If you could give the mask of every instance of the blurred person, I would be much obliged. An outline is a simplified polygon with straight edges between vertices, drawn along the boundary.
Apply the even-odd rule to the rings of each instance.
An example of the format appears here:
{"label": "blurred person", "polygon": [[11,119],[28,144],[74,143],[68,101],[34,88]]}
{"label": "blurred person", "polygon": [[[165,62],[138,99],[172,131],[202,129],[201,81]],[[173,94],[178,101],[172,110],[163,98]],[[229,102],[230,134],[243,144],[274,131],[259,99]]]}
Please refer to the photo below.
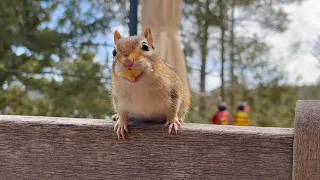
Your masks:
{"label": "blurred person", "polygon": [[218,112],[213,116],[212,121],[213,124],[222,125],[231,125],[231,116],[227,110],[226,104],[224,103],[220,103],[222,104],[219,104],[218,108]]}
{"label": "blurred person", "polygon": [[239,126],[249,126],[249,118],[248,113],[250,109],[248,105],[245,103],[238,105],[238,110],[235,116],[235,121],[234,125]]}

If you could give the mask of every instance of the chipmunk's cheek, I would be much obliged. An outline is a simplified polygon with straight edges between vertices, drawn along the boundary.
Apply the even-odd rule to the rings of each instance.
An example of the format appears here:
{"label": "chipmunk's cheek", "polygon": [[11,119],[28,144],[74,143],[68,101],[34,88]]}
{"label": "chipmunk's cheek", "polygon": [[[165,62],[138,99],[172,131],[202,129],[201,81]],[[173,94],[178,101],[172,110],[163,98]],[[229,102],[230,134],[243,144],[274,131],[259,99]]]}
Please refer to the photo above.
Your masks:
{"label": "chipmunk's cheek", "polygon": [[116,76],[120,76],[120,74],[122,67],[121,69],[120,65],[117,64],[115,67],[115,72]]}
{"label": "chipmunk's cheek", "polygon": [[146,60],[144,61],[139,61],[139,65],[141,68],[145,73],[149,73],[153,71],[153,69],[151,63]]}

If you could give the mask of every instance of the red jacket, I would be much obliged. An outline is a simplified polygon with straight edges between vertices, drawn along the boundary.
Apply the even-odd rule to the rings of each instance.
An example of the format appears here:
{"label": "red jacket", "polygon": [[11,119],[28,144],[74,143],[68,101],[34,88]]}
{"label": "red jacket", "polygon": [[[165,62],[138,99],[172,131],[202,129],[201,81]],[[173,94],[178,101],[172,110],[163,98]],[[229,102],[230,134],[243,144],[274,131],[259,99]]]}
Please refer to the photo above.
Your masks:
{"label": "red jacket", "polygon": [[216,113],[212,119],[212,123],[214,124],[223,125],[231,125],[231,118],[230,114],[226,111],[220,111]]}

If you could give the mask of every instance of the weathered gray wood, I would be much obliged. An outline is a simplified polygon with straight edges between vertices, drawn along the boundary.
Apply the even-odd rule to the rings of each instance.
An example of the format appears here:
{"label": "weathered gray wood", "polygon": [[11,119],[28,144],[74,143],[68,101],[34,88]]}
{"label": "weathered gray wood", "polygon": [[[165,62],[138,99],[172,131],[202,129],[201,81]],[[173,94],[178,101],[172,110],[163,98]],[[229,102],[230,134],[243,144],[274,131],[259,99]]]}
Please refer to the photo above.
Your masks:
{"label": "weathered gray wood", "polygon": [[60,118],[8,116],[0,116],[0,179],[10,180],[27,179],[33,180],[40,179],[141,179],[193,179],[246,180],[288,180],[292,178],[292,161],[293,129],[221,126],[193,124],[185,124],[180,134],[168,136],[167,131],[161,131],[162,125],[148,124],[131,126],[132,134],[127,141],[117,140],[116,134],[112,131],[113,125],[109,122],[102,120],[74,119]]}
{"label": "weathered gray wood", "polygon": [[293,167],[293,180],[320,180],[320,101],[298,101],[296,109],[296,116],[294,134],[294,154],[293,158],[294,162]]}

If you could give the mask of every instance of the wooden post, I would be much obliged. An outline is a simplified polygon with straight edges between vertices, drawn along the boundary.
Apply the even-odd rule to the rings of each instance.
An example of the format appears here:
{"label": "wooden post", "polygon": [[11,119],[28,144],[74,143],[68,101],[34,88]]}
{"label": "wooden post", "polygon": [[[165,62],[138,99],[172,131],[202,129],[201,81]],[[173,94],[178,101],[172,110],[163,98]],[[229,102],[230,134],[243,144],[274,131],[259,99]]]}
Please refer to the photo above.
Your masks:
{"label": "wooden post", "polygon": [[320,180],[320,101],[298,101],[296,109],[296,118],[294,132],[293,165],[293,180]]}

